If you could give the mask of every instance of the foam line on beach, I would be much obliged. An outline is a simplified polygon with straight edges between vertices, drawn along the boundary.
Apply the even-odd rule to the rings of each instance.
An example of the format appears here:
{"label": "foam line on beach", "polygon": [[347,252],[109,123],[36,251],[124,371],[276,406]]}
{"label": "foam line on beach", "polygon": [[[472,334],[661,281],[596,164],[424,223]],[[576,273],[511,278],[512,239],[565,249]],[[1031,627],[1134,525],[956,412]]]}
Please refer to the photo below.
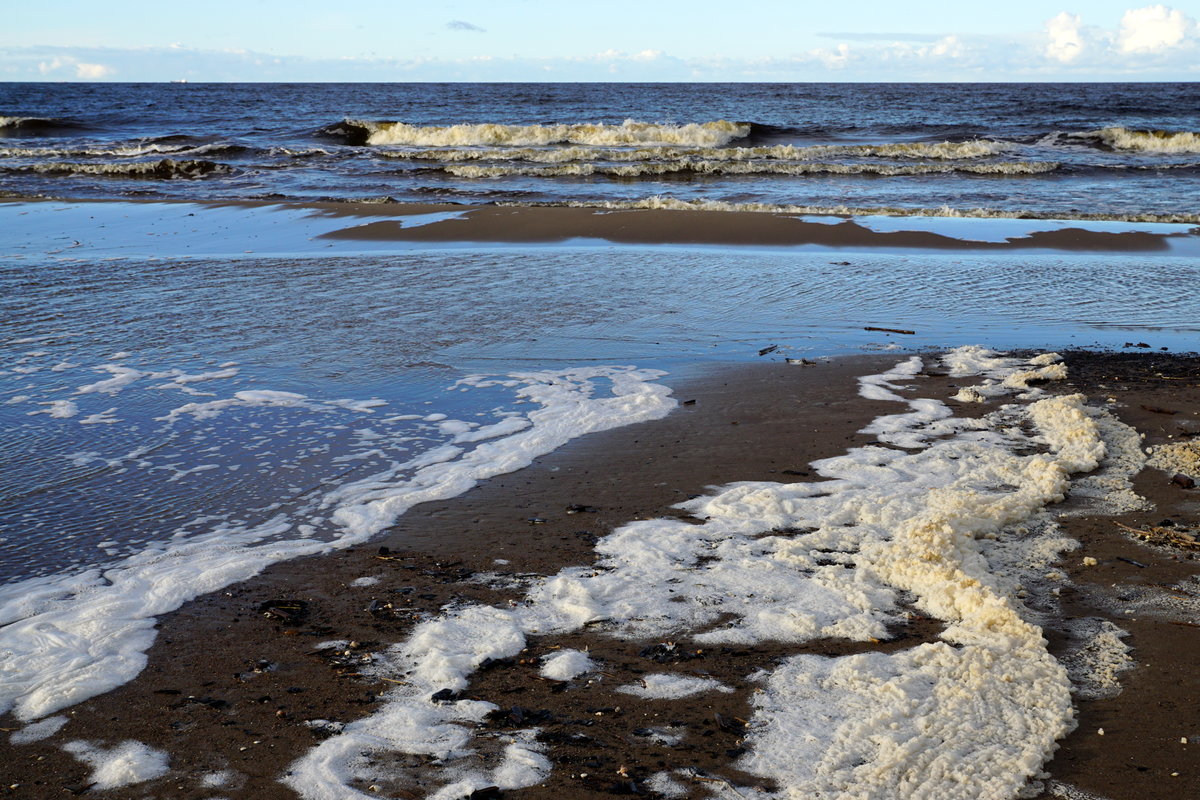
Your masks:
{"label": "foam line on beach", "polygon": [[[1028,362],[972,347],[953,353],[948,362],[961,372],[971,364],[1025,403],[1004,406],[981,419],[957,418],[939,401],[908,396],[923,360],[915,356],[861,382],[864,397],[906,405],[907,411],[878,418],[870,427],[906,450],[870,444],[812,464],[824,480],[814,483],[742,482],[716,488],[711,494],[682,504],[701,524],[675,519],[636,520],[598,542],[596,564],[565,569],[531,589],[522,603],[503,608],[476,605],[456,608],[425,622],[376,660],[377,674],[399,684],[376,713],[353,722],[293,764],[283,781],[308,800],[363,797],[351,784],[379,779],[365,757],[390,751],[435,757],[433,798],[457,797],[488,786],[513,790],[542,780],[541,772],[487,771],[476,753],[483,743],[460,724],[496,707],[477,700],[445,700],[445,694],[464,691],[482,663],[518,654],[531,637],[555,637],[589,625],[620,638],[683,637],[704,645],[810,641],[830,637],[862,642],[883,638],[905,616],[904,596],[918,612],[946,622],[940,641],[889,653],[871,652],[835,658],[807,655],[791,657],[764,679],[738,768],[774,781],[781,797],[838,796],[849,785],[867,795],[966,800],[1015,797],[1073,726],[1070,681],[1012,589],[1021,570],[1072,544],[1047,523],[1040,539],[1019,526],[1065,496],[1072,474],[1097,468],[1106,448],[1082,395],[1050,396],[1032,384],[1061,377],[1055,355]],[[983,548],[981,540],[1006,541],[1004,548]]]}
{"label": "foam line on beach", "polygon": [[[282,513],[252,528],[223,522],[202,534],[170,537],[116,563],[79,573],[37,578],[0,586],[0,713],[12,710],[18,719],[32,721],[129,682],[142,670],[156,634],[156,617],[174,610],[195,597],[247,579],[278,561],[349,547],[373,537],[416,503],[455,497],[482,480],[523,467],[580,435],[664,416],[675,404],[667,387],[657,381],[664,373],[627,367],[590,367],[573,369],[516,373],[502,378],[477,378],[462,385],[500,387],[533,407],[516,422],[504,422],[489,431],[463,431],[461,441],[431,450],[364,480],[331,489],[302,517]],[[369,410],[370,402],[316,401],[293,392],[239,391],[232,398],[188,404],[162,420],[167,425],[182,418],[223,413],[248,406],[272,405],[318,412]],[[335,536],[330,542],[304,537],[309,517],[334,518]]]}

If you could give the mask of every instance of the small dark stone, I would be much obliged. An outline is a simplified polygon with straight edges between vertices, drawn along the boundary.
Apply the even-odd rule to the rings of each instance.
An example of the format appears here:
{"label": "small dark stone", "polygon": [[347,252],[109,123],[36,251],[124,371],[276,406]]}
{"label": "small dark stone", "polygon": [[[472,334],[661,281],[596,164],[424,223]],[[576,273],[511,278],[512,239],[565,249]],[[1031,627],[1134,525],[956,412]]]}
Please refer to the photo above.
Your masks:
{"label": "small dark stone", "polygon": [[1195,480],[1189,476],[1177,472],[1172,478],[1172,483],[1176,484],[1185,489],[1190,489],[1195,487]]}
{"label": "small dark stone", "polygon": [[431,695],[431,701],[440,703],[447,702],[452,702],[458,699],[458,693],[448,688],[444,688]]}

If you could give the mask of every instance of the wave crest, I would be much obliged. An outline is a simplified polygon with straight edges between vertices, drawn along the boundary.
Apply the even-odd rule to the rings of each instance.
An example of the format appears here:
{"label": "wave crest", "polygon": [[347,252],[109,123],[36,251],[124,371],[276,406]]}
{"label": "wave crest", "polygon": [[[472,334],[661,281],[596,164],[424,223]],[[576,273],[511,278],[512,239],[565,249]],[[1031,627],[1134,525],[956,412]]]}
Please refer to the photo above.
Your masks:
{"label": "wave crest", "polygon": [[376,122],[348,120],[344,126],[324,129],[331,134],[341,131],[352,135],[356,128],[366,131],[365,144],[438,147],[473,146],[529,146],[563,144],[612,146],[661,145],[679,145],[705,147],[718,147],[749,135],[752,126],[748,123],[739,123],[722,120],[678,125],[627,120],[620,125],[600,124],[511,125],[497,124],[464,124],[448,126],[418,126],[400,122]]}
{"label": "wave crest", "polygon": [[41,117],[9,116],[0,115],[0,135],[16,133],[34,133],[48,131],[58,128],[67,128],[76,127],[71,123],[65,120]]}
{"label": "wave crest", "polygon": [[986,175],[1035,175],[1057,171],[1061,165],[1055,162],[1006,162],[982,164],[853,164],[806,162],[796,163],[707,161],[681,160],[661,163],[613,164],[575,163],[553,166],[451,165],[440,168],[444,173],[465,178],[492,178],[516,176],[553,178],[558,177],[583,177],[596,175],[620,178],[695,174],[700,175],[869,175],[887,177],[960,173]]}
{"label": "wave crest", "polygon": [[178,160],[166,158],[158,161],[117,164],[106,163],[94,164],[64,162],[32,164],[28,166],[8,168],[4,171],[12,173],[31,172],[46,175],[92,175],[116,177],[155,179],[197,179],[217,175],[234,173],[234,169],[228,165],[206,160]]}
{"label": "wave crest", "polygon": [[721,148],[691,148],[684,146],[666,146],[617,149],[575,146],[554,148],[514,147],[437,148],[413,150],[379,150],[376,155],[403,160],[426,160],[448,162],[475,161],[521,161],[533,163],[567,163],[581,161],[601,161],[622,163],[698,157],[712,161],[741,161],[758,160],[803,161],[816,158],[845,157],[884,158],[919,158],[945,160],[975,159],[996,155],[1007,149],[1003,143],[987,140],[972,140],[963,142],[905,143],[867,145],[818,145],[806,146],[786,145]]}
{"label": "wave crest", "polygon": [[246,146],[228,143],[196,144],[173,144],[140,143],[136,144],[122,144],[64,147],[0,148],[0,157],[50,158],[109,157],[134,157],[154,155],[211,155],[215,154],[234,155],[246,152],[250,149]]}
{"label": "wave crest", "polygon": [[1188,131],[1140,130],[1116,126],[1095,130],[1068,134],[1072,138],[1095,141],[1115,150],[1133,151],[1151,153],[1200,153],[1200,134]]}
{"label": "wave crest", "polygon": [[[562,204],[569,207],[596,208],[619,210],[647,209],[721,211],[752,213],[772,213],[843,216],[911,216],[1002,219],[1040,219],[1150,223],[1176,223],[1191,224],[1200,223],[1200,214],[1163,213],[1117,214],[1065,212],[1058,211],[1050,212],[980,208],[928,207],[787,205],[762,203],[740,203],[710,200],[683,200],[668,196],[659,195],[636,200],[579,201]],[[530,203],[501,203],[513,206],[558,205]]]}

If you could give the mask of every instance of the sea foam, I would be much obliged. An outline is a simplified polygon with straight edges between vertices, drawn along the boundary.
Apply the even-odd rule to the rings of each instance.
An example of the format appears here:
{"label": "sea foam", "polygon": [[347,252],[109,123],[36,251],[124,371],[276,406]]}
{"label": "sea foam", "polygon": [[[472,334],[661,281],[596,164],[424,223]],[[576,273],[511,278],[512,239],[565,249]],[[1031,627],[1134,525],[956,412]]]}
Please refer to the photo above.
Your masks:
{"label": "sea foam", "polygon": [[[907,405],[908,411],[879,418],[872,427],[901,438],[916,452],[869,445],[812,464],[824,480],[817,483],[737,482],[680,505],[700,522],[658,518],[631,522],[599,541],[595,565],[567,568],[533,587],[523,602],[504,608],[465,605],[423,623],[377,660],[379,674],[397,682],[376,713],[353,722],[292,765],[284,781],[308,800],[361,797],[348,783],[384,779],[362,756],[388,750],[434,757],[435,798],[489,787],[518,788],[545,777],[539,770],[505,782],[478,767],[469,722],[495,706],[474,699],[435,703],[434,693],[467,689],[472,672],[490,660],[514,656],[529,639],[572,633],[589,624],[619,638],[682,637],[707,645],[841,638],[868,643],[904,620],[903,600],[947,624],[941,640],[890,653],[874,652],[837,658],[803,655],[783,661],[756,696],[739,769],[774,781],[781,797],[840,797],[851,786],[866,796],[966,800],[1014,797],[1074,726],[1067,672],[1047,651],[1040,629],[1026,620],[1006,572],[1013,554],[980,546],[1065,496],[1072,472],[1093,470],[1104,455],[1104,445],[1082,396],[1042,397],[1028,406],[1007,406],[981,419],[956,420],[936,401],[906,398],[922,362],[915,357],[863,382],[864,395]],[[952,361],[962,371],[973,359],[1002,385],[1009,374],[1050,368],[1052,356],[1027,363],[975,349]],[[656,697],[722,690],[722,685],[667,675],[650,678],[638,693]],[[536,728],[517,733],[535,739]]]}
{"label": "sea foam", "polygon": [[1096,141],[1115,150],[1135,151],[1150,153],[1200,153],[1200,134],[1188,131],[1140,130],[1116,126],[1090,131],[1068,134],[1073,138]]}
{"label": "sea foam", "polygon": [[[369,539],[417,503],[457,496],[482,480],[520,468],[580,435],[664,416],[675,404],[667,387],[655,381],[664,373],[627,367],[592,367],[575,369],[516,373],[501,378],[481,376],[466,380],[459,388],[474,386],[506,388],[532,408],[521,416],[524,425],[511,424],[489,431],[494,437],[477,444],[465,442],[434,448],[371,478],[329,489],[312,514],[336,520],[332,542],[304,537],[308,517],[291,518],[282,513],[251,528],[223,522],[200,534],[166,539],[111,565],[78,573],[35,578],[0,587],[0,714],[11,710],[19,720],[31,721],[110,690],[134,678],[147,663],[146,652],[156,638],[155,619],[197,596],[249,578],[278,561],[344,548]],[[248,406],[280,406],[332,411],[345,406],[335,401],[317,401],[295,393],[258,390],[236,392],[234,398],[184,406],[162,420],[166,422]],[[372,405],[372,401],[361,401],[355,408]]]}

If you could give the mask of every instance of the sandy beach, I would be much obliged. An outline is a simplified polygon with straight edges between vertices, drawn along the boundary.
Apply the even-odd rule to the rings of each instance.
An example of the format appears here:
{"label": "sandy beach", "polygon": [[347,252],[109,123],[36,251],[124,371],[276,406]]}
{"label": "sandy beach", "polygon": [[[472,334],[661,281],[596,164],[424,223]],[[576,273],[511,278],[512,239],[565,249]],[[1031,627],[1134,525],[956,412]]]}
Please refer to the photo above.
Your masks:
{"label": "sandy beach", "polygon": [[[125,686],[67,709],[65,724],[50,737],[24,745],[2,738],[5,796],[39,799],[52,796],[289,798],[297,796],[279,781],[313,745],[377,709],[399,680],[372,669],[373,661],[434,614],[474,604],[510,608],[539,577],[595,561],[595,542],[634,520],[691,517],[675,505],[734,481],[819,481],[810,462],[876,442],[876,434],[860,432],[893,405],[859,396],[859,377],[887,370],[906,356],[888,354],[808,364],[759,364],[714,368],[673,388],[681,405],[666,418],[582,438],[517,472],[497,477],[451,501],[417,506],[382,538],[341,553],[287,562],[164,616],[146,668]],[[800,653],[835,658],[857,653],[901,651],[938,640],[947,623],[915,613],[876,642],[821,639],[802,644],[698,645],[685,639],[615,637],[598,628],[529,640],[519,653],[486,663],[446,700],[479,699],[497,707],[474,726],[484,741],[499,742],[504,732],[536,727],[553,770],[536,786],[515,790],[481,789],[471,797],[548,798],[651,794],[650,776],[669,771],[688,798],[731,792],[747,796],[781,788],[738,768],[760,684],[744,677]],[[1074,698],[1077,725],[1048,764],[1039,797],[1141,800],[1189,797],[1200,791],[1194,748],[1200,732],[1200,680],[1194,668],[1198,594],[1196,580],[1196,490],[1160,470],[1145,468],[1132,487],[1150,503],[1138,511],[1106,512],[1081,495],[1051,507],[1065,534],[1081,544],[1054,564],[1053,590],[1031,588],[1030,604],[1055,656],[1067,658],[1081,647],[1078,620],[1111,621],[1127,632],[1133,667],[1116,674],[1120,689]],[[1080,392],[1144,435],[1144,446],[1191,441],[1200,431],[1200,361],[1144,351],[1127,353],[1066,353],[1067,379],[1048,387],[1055,393]],[[161,778],[104,793],[90,788],[89,768],[59,748],[65,740],[134,740],[171,753],[171,770]],[[355,786],[372,795],[415,799],[435,788],[432,764],[423,756],[395,754],[382,761],[390,782]],[[662,671],[713,680],[729,688],[681,700],[641,699],[618,690]],[[910,380],[919,396],[946,400],[963,384],[926,354],[922,371]],[[571,680],[551,680],[538,672],[547,657],[566,649],[586,651],[597,665]],[[999,402],[953,404],[956,415],[977,416]],[[1158,543],[1141,543],[1131,531],[1144,531]],[[8,716],[2,727],[22,728]]]}

